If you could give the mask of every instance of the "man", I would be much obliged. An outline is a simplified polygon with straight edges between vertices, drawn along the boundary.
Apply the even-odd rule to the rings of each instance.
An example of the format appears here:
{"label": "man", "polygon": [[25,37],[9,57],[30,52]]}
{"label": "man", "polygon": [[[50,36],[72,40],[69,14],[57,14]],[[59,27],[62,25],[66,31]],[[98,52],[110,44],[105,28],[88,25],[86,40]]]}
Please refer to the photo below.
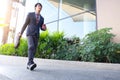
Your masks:
{"label": "man", "polygon": [[28,41],[28,58],[27,69],[32,70],[34,70],[36,67],[37,66],[34,62],[34,60],[33,60],[35,55],[38,42],[40,29],[42,30],[46,30],[46,27],[44,23],[44,19],[40,14],[42,8],[42,4],[40,3],[36,3],[35,6],[35,12],[28,13],[26,20],[22,28],[20,33],[19,34],[20,38],[21,37],[23,33],[27,26],[27,30],[26,34]]}

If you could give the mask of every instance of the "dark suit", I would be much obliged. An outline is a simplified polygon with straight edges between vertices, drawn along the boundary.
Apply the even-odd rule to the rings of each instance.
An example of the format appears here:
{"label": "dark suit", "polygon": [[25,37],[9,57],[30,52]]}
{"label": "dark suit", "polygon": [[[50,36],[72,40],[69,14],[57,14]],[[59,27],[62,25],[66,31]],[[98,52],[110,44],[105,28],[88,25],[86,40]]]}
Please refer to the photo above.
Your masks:
{"label": "dark suit", "polygon": [[35,63],[33,61],[35,55],[38,42],[40,29],[42,29],[42,25],[44,24],[44,19],[40,14],[39,19],[40,19],[37,25],[36,22],[36,16],[35,12],[32,12],[28,14],[25,22],[21,30],[21,33],[22,35],[27,26],[27,30],[26,34],[28,41],[28,65]]}

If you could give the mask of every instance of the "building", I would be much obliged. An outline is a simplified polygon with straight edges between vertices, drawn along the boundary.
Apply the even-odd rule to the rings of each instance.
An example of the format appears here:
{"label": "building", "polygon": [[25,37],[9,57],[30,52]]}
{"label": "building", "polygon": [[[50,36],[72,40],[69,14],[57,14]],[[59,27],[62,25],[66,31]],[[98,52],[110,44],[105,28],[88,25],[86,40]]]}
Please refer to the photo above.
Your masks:
{"label": "building", "polygon": [[96,3],[97,7],[96,5],[97,9],[96,7],[97,11],[96,9],[97,15],[97,25],[98,29],[100,29],[106,27],[111,27],[112,29],[112,31],[111,32],[116,35],[114,39],[114,42],[120,43],[120,31],[119,33],[120,27],[120,10],[119,6],[120,8],[119,2],[120,4],[120,0],[96,0]]}
{"label": "building", "polygon": [[[17,3],[17,6],[15,6],[19,8],[18,15],[17,14],[18,18],[17,25],[18,23],[16,30],[16,32],[19,32],[20,28],[24,22],[24,19],[28,12],[33,11],[34,11],[34,6],[36,2],[38,2],[42,3],[43,7],[42,11],[41,13],[43,17],[44,15],[45,20],[45,24],[47,24],[47,27],[50,32],[58,31],[62,32],[62,30],[65,34],[65,37],[72,37],[76,36],[82,38],[88,33],[96,30],[96,4],[95,0],[73,0],[75,1],[71,0],[34,0],[34,3],[33,0],[26,0],[25,3],[25,7],[23,4],[24,8],[20,5],[19,7]],[[20,17],[23,16],[25,17]],[[14,22],[16,21],[11,21]]]}
{"label": "building", "polygon": [[[114,41],[120,43],[120,34],[119,29],[120,25],[119,21],[120,17],[120,12],[119,5],[120,1],[118,0],[19,0],[19,4],[18,2],[14,2],[13,4],[13,8],[11,16],[10,28],[11,30],[9,33],[9,35],[8,42],[13,41],[14,38],[13,38],[15,34],[17,34],[22,26],[24,22],[26,16],[28,12],[34,11],[34,6],[36,2],[38,2],[42,3],[43,7],[43,9],[41,13],[44,17],[45,19],[45,24],[47,24],[48,30],[51,32],[58,31],[62,31],[65,33],[65,37],[71,37],[76,36],[82,38],[87,34],[96,30],[99,29],[106,27],[111,27],[113,28],[112,33],[113,33],[117,36],[114,39]],[[11,39],[10,35],[14,35]]]}

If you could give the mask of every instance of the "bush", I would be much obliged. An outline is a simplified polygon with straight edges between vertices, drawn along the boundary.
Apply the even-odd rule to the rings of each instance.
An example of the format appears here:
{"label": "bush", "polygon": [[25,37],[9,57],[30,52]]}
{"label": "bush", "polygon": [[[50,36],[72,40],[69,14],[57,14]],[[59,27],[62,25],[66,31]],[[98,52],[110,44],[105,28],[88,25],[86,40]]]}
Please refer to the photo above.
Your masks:
{"label": "bush", "polygon": [[[120,44],[113,43],[111,40],[115,35],[114,35],[111,33],[110,32],[111,28],[103,28],[105,29],[98,30],[89,34],[87,34],[84,38],[81,43],[81,52],[80,50],[81,54],[81,59],[84,61],[100,62],[120,62],[120,60],[116,57],[119,57],[120,58],[120,55],[120,54],[117,54],[117,50],[120,50],[120,46],[119,46]],[[116,60],[116,58],[118,59],[119,60]]]}
{"label": "bush", "polygon": [[14,44],[13,43],[5,44],[0,46],[0,54],[8,55],[21,56],[27,56],[27,40],[22,38],[20,41],[20,46],[16,49],[14,48]]}
{"label": "bush", "polygon": [[27,56],[28,47],[27,42],[27,40],[23,38],[21,38],[20,41],[20,45],[19,46],[15,51],[15,55],[20,56]]}
{"label": "bush", "polygon": [[[68,38],[64,38],[64,32],[55,32],[51,34],[47,31],[45,31],[40,34],[40,38],[38,44],[37,51],[35,57],[42,58],[52,59],[67,60],[83,61],[100,62],[118,63],[120,63],[120,44],[115,43],[111,41],[114,36],[116,36],[111,33],[110,32],[111,28],[103,28],[105,29],[98,30],[94,32],[88,34],[80,41],[81,40],[77,37]],[[20,42],[20,47],[19,45],[18,49],[14,49],[14,44],[7,44],[1,45],[0,49],[0,53],[2,54],[11,55],[23,56],[27,56],[27,49],[28,51],[27,40],[25,39],[21,39]]]}
{"label": "bush", "polygon": [[[74,37],[72,38],[64,38],[64,32],[54,32],[51,34],[47,31],[45,31],[40,34],[40,38],[38,44],[37,51],[35,57],[42,58],[52,59],[71,60],[78,60],[79,58],[78,54],[79,50],[78,51],[79,47],[79,38]],[[14,44],[5,44],[1,46],[0,51],[3,54],[19,56],[27,56],[28,47],[27,44],[27,40],[22,38],[20,41],[20,46],[16,49],[14,49]]]}
{"label": "bush", "polygon": [[63,45],[58,47],[58,49],[55,55],[53,56],[55,56],[54,59],[65,60],[72,60],[76,61],[81,60],[79,52],[80,50],[79,43],[73,44],[72,45],[65,42],[62,42]]}
{"label": "bush", "polygon": [[14,44],[3,44],[5,45],[1,45],[0,48],[0,54],[9,55],[14,55],[15,53]]}
{"label": "bush", "polygon": [[65,38],[64,37],[64,32],[54,32],[51,34],[47,31],[46,31],[42,33],[41,32],[38,46],[36,57],[51,59],[71,60],[78,60],[78,57],[80,56],[77,56],[78,52],[77,47],[79,46],[77,46],[79,43],[79,38],[74,37],[69,39]]}
{"label": "bush", "polygon": [[65,38],[65,40],[60,43],[62,44],[59,45],[55,55],[54,54],[54,59],[65,60],[72,60],[76,61],[81,60],[80,57],[80,53],[79,55],[80,49],[80,39],[76,37],[72,37],[74,38]]}

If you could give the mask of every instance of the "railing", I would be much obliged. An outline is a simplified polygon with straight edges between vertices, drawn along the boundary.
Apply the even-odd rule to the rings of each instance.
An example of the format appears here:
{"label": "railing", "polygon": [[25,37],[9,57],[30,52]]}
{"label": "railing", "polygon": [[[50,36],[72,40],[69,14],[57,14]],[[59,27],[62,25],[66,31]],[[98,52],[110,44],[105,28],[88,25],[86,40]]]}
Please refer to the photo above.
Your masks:
{"label": "railing", "polygon": [[88,12],[89,13],[95,15],[97,15],[92,11],[96,11],[94,10],[86,10],[86,11],[79,13],[69,16],[59,19],[49,22],[45,23],[46,24],[54,23],[55,22],[67,19],[75,16],[83,14]]}

